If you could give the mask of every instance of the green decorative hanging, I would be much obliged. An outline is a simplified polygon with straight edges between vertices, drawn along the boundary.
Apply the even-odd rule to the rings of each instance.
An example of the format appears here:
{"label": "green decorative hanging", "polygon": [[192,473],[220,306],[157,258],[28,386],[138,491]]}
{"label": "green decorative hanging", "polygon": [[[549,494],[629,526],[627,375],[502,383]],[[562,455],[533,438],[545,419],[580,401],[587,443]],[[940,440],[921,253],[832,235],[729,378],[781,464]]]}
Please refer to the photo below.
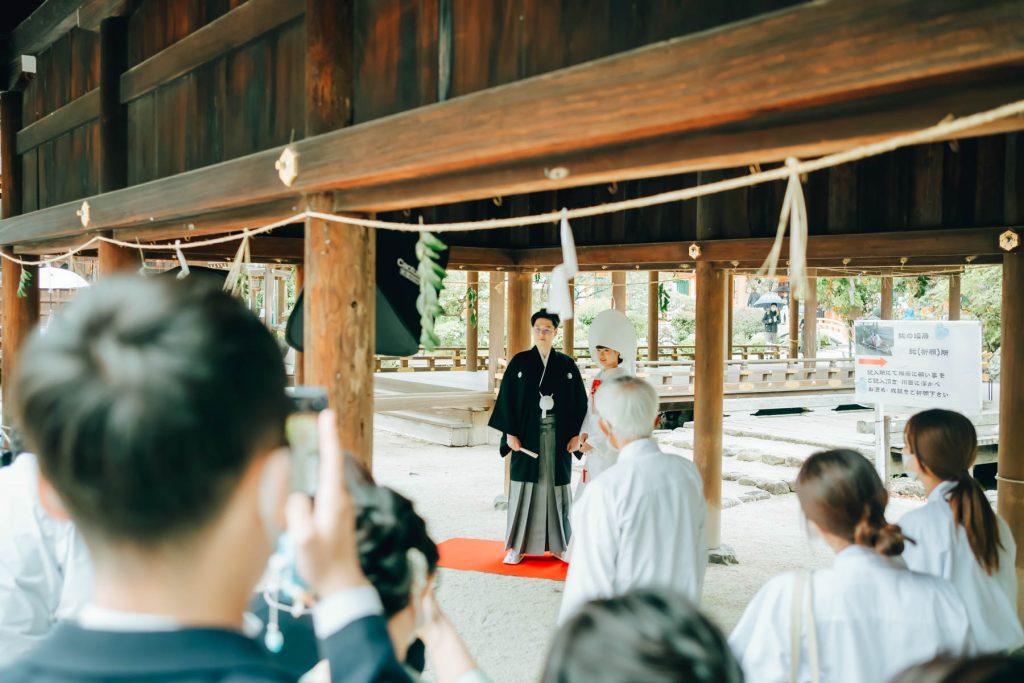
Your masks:
{"label": "green decorative hanging", "polygon": [[439,295],[444,286],[443,281],[447,273],[437,262],[439,253],[448,248],[440,239],[426,231],[420,233],[415,249],[418,262],[417,272],[420,282],[420,293],[417,299],[417,310],[420,314],[421,330],[420,343],[426,351],[434,351],[440,344],[440,340],[434,331],[435,318],[444,312],[439,300]]}
{"label": "green decorative hanging", "polygon": [[28,268],[23,268],[21,272],[17,293],[17,298],[24,298],[28,296],[28,288],[32,280],[32,273]]}
{"label": "green decorative hanging", "polygon": [[467,306],[470,325],[474,328],[476,328],[478,323],[477,306],[478,295],[476,289],[471,287],[467,289]]}

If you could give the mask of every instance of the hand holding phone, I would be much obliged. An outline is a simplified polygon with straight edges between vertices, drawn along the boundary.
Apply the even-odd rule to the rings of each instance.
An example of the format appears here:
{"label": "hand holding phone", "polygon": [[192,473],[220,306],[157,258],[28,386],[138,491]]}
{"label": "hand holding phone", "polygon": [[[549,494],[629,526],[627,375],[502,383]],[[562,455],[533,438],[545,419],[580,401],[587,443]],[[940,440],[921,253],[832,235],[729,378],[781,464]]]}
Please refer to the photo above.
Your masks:
{"label": "hand holding phone", "polygon": [[354,477],[345,472],[353,468],[347,466],[338,441],[334,411],[322,409],[317,416],[318,458],[318,480],[314,490],[315,498],[311,499],[306,491],[297,491],[289,498],[286,514],[288,531],[295,546],[297,567],[301,576],[322,597],[351,588],[370,585],[360,566],[356,537],[356,507],[347,481]]}

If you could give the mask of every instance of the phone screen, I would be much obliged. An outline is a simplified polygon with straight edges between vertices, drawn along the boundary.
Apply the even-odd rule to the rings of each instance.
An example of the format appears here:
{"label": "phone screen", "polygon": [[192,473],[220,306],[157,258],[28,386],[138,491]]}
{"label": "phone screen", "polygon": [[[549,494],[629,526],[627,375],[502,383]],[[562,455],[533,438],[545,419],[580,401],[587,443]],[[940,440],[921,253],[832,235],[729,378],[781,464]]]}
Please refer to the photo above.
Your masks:
{"label": "phone screen", "polygon": [[318,422],[318,414],[327,408],[327,393],[323,388],[300,386],[287,388],[286,392],[291,402],[292,411],[286,421],[285,432],[291,453],[290,470],[290,483],[293,491],[302,492],[312,497],[316,493],[319,471]]}

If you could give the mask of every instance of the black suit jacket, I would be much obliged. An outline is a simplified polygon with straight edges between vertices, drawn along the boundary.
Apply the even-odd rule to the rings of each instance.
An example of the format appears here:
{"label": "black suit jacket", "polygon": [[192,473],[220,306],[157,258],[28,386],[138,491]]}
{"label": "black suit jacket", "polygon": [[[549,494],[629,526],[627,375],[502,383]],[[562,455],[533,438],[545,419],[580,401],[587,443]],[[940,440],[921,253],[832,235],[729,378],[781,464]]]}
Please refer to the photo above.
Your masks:
{"label": "black suit jacket", "polygon": [[[276,666],[256,642],[237,632],[218,629],[188,629],[164,632],[114,632],[86,630],[67,622],[60,626],[35,649],[8,669],[0,671],[0,681],[7,683],[217,683],[279,683],[296,681],[295,676]],[[330,662],[332,681],[348,683],[408,683],[410,679],[396,660],[383,617],[371,616],[356,621],[321,642],[321,652]]]}

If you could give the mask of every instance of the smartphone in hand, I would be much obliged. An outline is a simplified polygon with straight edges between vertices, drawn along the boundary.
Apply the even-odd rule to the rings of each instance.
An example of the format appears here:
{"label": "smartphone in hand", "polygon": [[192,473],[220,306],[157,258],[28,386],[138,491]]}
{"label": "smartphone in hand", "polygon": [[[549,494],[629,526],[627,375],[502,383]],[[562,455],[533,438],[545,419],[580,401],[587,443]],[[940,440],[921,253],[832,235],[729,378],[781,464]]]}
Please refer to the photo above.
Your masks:
{"label": "smartphone in hand", "polygon": [[305,493],[311,497],[315,496],[319,476],[318,415],[328,407],[327,391],[323,388],[307,386],[287,387],[286,392],[291,404],[291,411],[286,420],[285,433],[290,449],[290,484],[293,491]]}

